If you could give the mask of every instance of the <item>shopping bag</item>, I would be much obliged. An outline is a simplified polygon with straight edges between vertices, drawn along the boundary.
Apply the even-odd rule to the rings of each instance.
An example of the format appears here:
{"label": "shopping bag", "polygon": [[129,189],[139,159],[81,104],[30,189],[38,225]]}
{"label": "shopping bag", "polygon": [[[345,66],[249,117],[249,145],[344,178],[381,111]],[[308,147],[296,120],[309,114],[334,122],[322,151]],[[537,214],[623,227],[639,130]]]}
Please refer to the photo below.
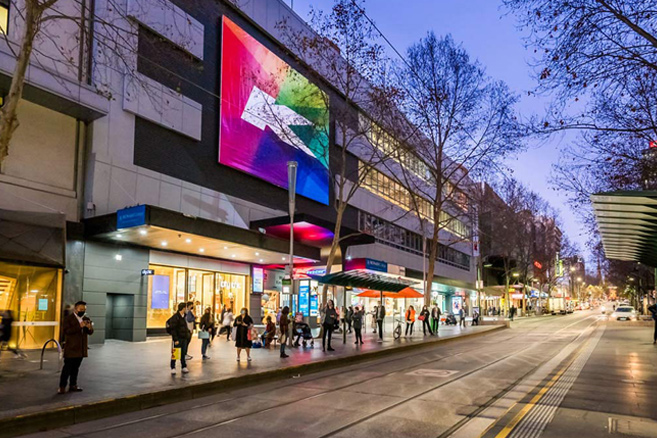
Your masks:
{"label": "shopping bag", "polygon": [[172,348],[171,360],[180,360],[181,358],[181,348],[177,347],[173,347],[175,348]]}
{"label": "shopping bag", "polygon": [[198,339],[210,339],[210,333],[207,331],[206,331],[203,330],[198,332]]}
{"label": "shopping bag", "polygon": [[425,316],[424,315],[420,315],[418,318],[419,321],[423,321],[425,320]]}
{"label": "shopping bag", "polygon": [[230,337],[232,341],[236,341],[237,329],[237,327],[232,327],[232,329]]}

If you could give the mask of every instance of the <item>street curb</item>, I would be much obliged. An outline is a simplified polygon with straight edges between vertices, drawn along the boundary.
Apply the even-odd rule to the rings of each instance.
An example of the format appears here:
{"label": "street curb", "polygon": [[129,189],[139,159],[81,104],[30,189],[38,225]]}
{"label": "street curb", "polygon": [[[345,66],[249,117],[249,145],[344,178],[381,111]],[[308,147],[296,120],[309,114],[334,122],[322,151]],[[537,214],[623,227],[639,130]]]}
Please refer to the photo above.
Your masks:
{"label": "street curb", "polygon": [[248,374],[231,378],[148,393],[129,396],[81,405],[77,405],[7,418],[0,419],[0,438],[11,437],[50,430],[85,422],[155,407],[199,398],[223,392],[237,387],[242,388],[292,375],[314,373],[378,359],[400,353],[433,347],[439,344],[486,335],[508,328],[505,324],[486,331],[470,333],[463,335],[406,345],[344,357],[340,357],[299,365],[276,369],[253,374]]}

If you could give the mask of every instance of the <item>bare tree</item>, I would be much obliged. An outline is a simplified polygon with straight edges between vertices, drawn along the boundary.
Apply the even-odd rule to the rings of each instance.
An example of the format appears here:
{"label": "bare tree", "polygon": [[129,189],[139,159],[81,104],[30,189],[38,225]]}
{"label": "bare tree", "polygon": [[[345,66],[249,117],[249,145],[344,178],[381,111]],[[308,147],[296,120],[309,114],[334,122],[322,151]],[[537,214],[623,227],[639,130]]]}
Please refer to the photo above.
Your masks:
{"label": "bare tree", "polygon": [[[15,58],[16,62],[9,89],[0,112],[0,164],[9,155],[12,137],[19,125],[18,111],[25,87],[28,68],[31,64],[38,66],[48,73],[62,86],[67,86],[64,77],[89,86],[108,99],[114,98],[117,91],[112,87],[110,70],[130,77],[134,80],[139,80],[136,61],[139,26],[130,26],[136,18],[147,14],[150,8],[176,13],[174,4],[166,0],[152,0],[141,2],[128,2],[120,0],[102,0],[95,2],[84,0],[12,0],[9,33],[1,32],[4,42]],[[181,19],[171,23],[149,23],[162,34],[175,33],[177,41],[184,46],[193,43],[188,24]]]}
{"label": "bare tree", "polygon": [[[327,260],[327,274],[336,262],[341,242],[351,236],[342,234],[344,214],[351,200],[375,168],[396,156],[398,152],[387,136],[383,134],[385,128],[397,124],[399,115],[394,103],[399,91],[389,79],[389,63],[382,46],[376,42],[378,34],[366,15],[361,1],[337,0],[329,12],[312,9],[310,16],[312,30],[296,28],[286,21],[278,24],[291,50],[310,67],[310,74],[316,83],[328,83],[333,90],[316,92],[325,102],[326,108],[330,106],[331,122],[327,129],[332,129],[334,142],[331,146],[330,173],[331,183],[335,193],[333,205],[336,213],[334,234]],[[322,295],[323,302],[327,301],[327,287],[325,284]],[[354,166],[354,155],[359,164]]]}
{"label": "bare tree", "polygon": [[[455,242],[472,239],[471,232],[459,217],[471,219],[475,216],[467,205],[469,176],[485,173],[488,169],[496,168],[502,159],[521,148],[522,131],[517,121],[513,108],[517,98],[504,83],[492,80],[477,61],[472,61],[465,50],[454,42],[451,36],[440,38],[430,32],[426,37],[408,49],[406,58],[400,68],[399,77],[404,96],[403,109],[409,120],[418,130],[411,140],[414,152],[424,163],[426,174],[413,186],[414,202],[418,216],[426,218],[431,226],[428,253],[428,264],[425,291],[429,291],[433,280],[436,260],[440,245],[450,245]],[[430,294],[425,292],[425,303],[430,304]]]}

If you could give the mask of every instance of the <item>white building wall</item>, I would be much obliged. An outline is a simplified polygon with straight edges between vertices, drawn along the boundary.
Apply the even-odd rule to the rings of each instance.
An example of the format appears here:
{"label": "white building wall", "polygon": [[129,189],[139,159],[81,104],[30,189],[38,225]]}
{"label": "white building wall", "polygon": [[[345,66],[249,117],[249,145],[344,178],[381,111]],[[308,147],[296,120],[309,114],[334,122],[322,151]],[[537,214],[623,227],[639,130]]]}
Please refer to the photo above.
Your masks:
{"label": "white building wall", "polygon": [[117,98],[110,103],[109,115],[94,122],[92,149],[88,166],[86,200],[89,207],[86,212],[86,217],[111,213],[131,205],[147,204],[248,229],[250,221],[286,214],[282,211],[271,209],[226,195],[221,193],[134,165],[134,145],[135,117],[141,117],[196,140],[200,140],[202,106],[166,87],[136,73],[137,20],[178,46],[198,58],[203,60],[203,26],[196,20],[165,0],[149,0],[145,2],[125,1],[125,12],[109,16],[110,12],[102,9],[105,0],[99,0],[98,13],[106,14],[104,19],[123,20],[127,35],[132,38],[133,52],[124,54],[123,59],[132,62],[132,71],[117,67],[121,64],[104,58],[100,61],[103,68],[99,71],[100,79]]}
{"label": "white building wall", "polygon": [[41,212],[55,212],[65,214],[67,220],[78,221],[77,155],[78,151],[77,142],[77,121],[73,118],[23,100],[18,109],[19,125],[10,144],[9,155],[3,163],[0,172],[0,209]]}

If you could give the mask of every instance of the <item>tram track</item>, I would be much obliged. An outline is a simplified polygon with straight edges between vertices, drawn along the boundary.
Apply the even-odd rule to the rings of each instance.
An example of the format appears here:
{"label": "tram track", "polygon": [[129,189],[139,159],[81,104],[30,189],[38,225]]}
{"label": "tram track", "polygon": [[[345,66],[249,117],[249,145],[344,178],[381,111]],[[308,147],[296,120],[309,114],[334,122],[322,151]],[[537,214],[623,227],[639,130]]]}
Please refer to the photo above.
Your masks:
{"label": "tram track", "polygon": [[[438,357],[434,357],[383,373],[375,376],[371,376],[326,390],[310,396],[279,403],[272,407],[248,412],[208,425],[196,428],[180,434],[170,436],[169,438],[176,438],[189,436],[221,427],[239,420],[294,404],[340,391],[352,386],[417,368],[430,363],[434,364],[452,358],[462,356],[477,350],[483,350],[480,344],[466,350],[457,347],[447,350],[451,351],[458,348],[458,352]],[[359,424],[426,393],[455,382],[475,372],[480,371],[524,352],[538,345],[534,343],[481,366],[465,374],[441,383],[420,394],[416,394],[390,406],[350,423],[323,436],[328,437]],[[170,412],[165,412],[100,428],[93,430],[94,434],[105,432],[155,420],[170,415]],[[182,412],[222,405],[228,403],[236,403],[251,396],[250,393],[220,400],[194,405],[181,411]],[[324,372],[317,376],[298,382],[305,384],[337,376],[363,365],[359,364],[340,368],[328,373]],[[424,356],[431,350],[426,349],[410,355],[404,355],[384,361],[380,359],[373,359],[373,363],[388,363],[401,361],[408,361],[419,356]],[[526,339],[528,330],[500,339],[497,343]],[[552,333],[553,335],[561,332],[575,325],[583,323],[591,317],[574,322]],[[274,388],[266,390],[262,394],[280,390],[285,387],[289,381],[284,381]],[[532,324],[530,331],[544,331],[549,327]],[[76,434],[67,434],[71,437],[89,436],[89,432]],[[548,343],[547,339],[538,344]]]}

